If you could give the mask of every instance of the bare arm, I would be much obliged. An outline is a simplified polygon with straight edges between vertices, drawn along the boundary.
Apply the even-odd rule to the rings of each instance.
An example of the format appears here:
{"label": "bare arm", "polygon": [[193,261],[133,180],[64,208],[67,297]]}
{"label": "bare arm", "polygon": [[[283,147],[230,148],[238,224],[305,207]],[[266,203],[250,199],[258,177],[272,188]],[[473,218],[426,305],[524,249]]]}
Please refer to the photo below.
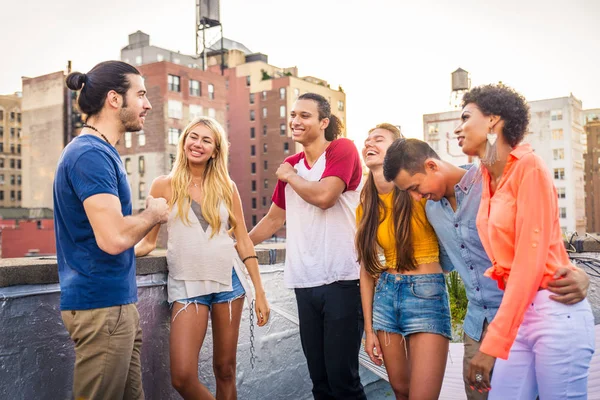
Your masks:
{"label": "bare arm", "polygon": [[254,245],[258,244],[269,238],[281,228],[285,222],[286,218],[286,211],[273,203],[270,208],[269,211],[249,233],[249,238]]}
{"label": "bare arm", "polygon": [[168,207],[165,199],[148,196],[147,201],[147,207],[145,211],[135,216],[123,216],[121,209],[121,204],[118,197],[111,194],[102,193],[88,197],[83,203],[85,211],[93,230],[97,243],[101,250],[113,255],[119,254],[132,247],[150,231],[156,224],[166,222],[168,215]]}
{"label": "bare arm", "polygon": [[567,267],[561,267],[556,272],[554,276],[555,280],[548,282],[548,290],[555,294],[549,297],[558,302],[566,304],[575,304],[585,299],[586,298],[589,285],[589,276],[583,269],[576,267],[572,269]]}
{"label": "bare arm", "polygon": [[234,230],[234,234],[236,241],[236,249],[242,260],[246,259],[244,263],[248,271],[254,287],[256,296],[256,314],[258,318],[257,322],[259,326],[263,326],[268,322],[270,313],[270,308],[267,301],[265,292],[260,275],[259,268],[258,259],[253,257],[245,259],[246,257],[256,255],[254,246],[248,234],[244,219],[243,210],[241,201],[238,190],[234,183],[233,204],[233,210],[237,223]]}
{"label": "bare arm", "polygon": [[360,286],[361,298],[364,320],[364,329],[366,338],[365,343],[365,350],[372,362],[378,365],[382,365],[382,350],[376,333],[373,329],[372,321],[374,289],[375,280],[370,274],[369,275],[363,266],[361,266],[360,273]]}
{"label": "bare arm", "polygon": [[344,191],[346,186],[343,180],[336,176],[331,176],[324,178],[319,181],[308,181],[298,175],[289,162],[281,164],[276,173],[278,178],[284,182],[287,182],[302,199],[311,204],[324,210],[332,207]]}
{"label": "bare arm", "polygon": [[[137,257],[144,256],[155,250],[160,229],[160,225],[155,225],[135,246],[135,256]],[[151,186],[150,195],[157,198],[161,197],[165,199],[168,203],[170,199],[170,182],[169,178],[165,176],[161,176],[154,180]]]}

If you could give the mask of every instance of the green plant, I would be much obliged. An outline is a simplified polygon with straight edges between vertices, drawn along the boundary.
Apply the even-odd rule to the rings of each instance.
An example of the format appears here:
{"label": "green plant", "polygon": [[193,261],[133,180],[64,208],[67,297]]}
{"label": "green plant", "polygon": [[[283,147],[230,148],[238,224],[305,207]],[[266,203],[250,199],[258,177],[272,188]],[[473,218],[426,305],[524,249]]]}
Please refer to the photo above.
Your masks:
{"label": "green plant", "polygon": [[262,69],[261,68],[262,75],[262,79],[260,80],[267,80],[272,79],[272,75],[271,77],[266,70]]}
{"label": "green plant", "polygon": [[462,326],[467,310],[468,301],[464,284],[455,270],[447,275],[446,280],[449,295],[452,323],[454,330],[458,330],[461,335],[462,333]]}

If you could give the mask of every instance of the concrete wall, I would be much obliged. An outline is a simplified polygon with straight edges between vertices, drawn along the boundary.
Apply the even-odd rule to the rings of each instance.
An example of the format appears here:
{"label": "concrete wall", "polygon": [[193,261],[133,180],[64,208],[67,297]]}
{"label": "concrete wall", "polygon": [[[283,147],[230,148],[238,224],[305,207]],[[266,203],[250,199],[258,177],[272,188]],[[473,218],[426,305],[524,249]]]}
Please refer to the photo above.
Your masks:
{"label": "concrete wall", "polygon": [[[74,348],[60,317],[58,284],[51,282],[56,280],[56,260],[40,258],[4,260],[0,261],[0,338],[0,399],[71,399],[74,359]],[[238,399],[302,400],[311,398],[311,385],[299,338],[297,325],[289,319],[298,316],[293,292],[283,286],[283,251],[258,251],[261,264],[261,275],[272,309],[270,321],[266,327],[254,327],[254,344],[257,359],[253,370],[250,361],[250,342],[249,311],[245,307],[241,322],[237,356],[237,377]],[[143,333],[142,358],[143,382],[146,399],[151,400],[179,399],[170,382],[168,341],[170,312],[166,299],[164,252],[157,257],[138,258],[138,303]],[[200,354],[199,378],[215,394],[215,384],[212,369],[212,336],[210,326]],[[379,380],[367,370],[361,372],[361,379],[365,385]],[[286,311],[280,314],[275,309]]]}

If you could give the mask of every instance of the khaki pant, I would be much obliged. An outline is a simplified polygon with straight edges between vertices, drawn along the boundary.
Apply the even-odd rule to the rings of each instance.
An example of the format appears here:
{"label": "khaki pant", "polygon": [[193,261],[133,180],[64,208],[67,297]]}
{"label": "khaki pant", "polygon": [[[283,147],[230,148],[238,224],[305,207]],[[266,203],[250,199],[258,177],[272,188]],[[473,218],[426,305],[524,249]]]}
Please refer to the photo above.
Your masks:
{"label": "khaki pant", "polygon": [[61,315],[66,328],[75,344],[76,358],[74,372],[73,397],[77,400],[111,399],[138,400],[144,398],[141,376],[141,366],[140,357],[142,338],[142,334],[139,322],[139,314],[135,304],[126,305],[86,310],[62,311]]}
{"label": "khaki pant", "polygon": [[[482,341],[484,337],[487,330],[488,324],[486,320],[484,323],[482,334],[480,341],[476,341],[469,337],[468,335],[464,334],[464,347],[463,370],[463,377],[465,385],[465,390],[468,400],[488,400],[488,392],[481,393],[476,390],[472,390],[467,382],[465,378],[468,372],[468,367],[472,358],[476,355],[479,350]],[[491,374],[490,377],[491,380]]]}

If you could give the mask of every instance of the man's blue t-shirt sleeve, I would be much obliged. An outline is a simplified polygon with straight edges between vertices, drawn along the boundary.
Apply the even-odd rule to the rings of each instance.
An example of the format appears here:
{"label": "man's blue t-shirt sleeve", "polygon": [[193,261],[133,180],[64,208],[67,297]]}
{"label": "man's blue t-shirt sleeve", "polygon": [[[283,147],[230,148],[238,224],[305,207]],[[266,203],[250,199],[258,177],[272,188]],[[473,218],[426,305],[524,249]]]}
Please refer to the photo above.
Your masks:
{"label": "man's blue t-shirt sleeve", "polygon": [[81,202],[94,195],[99,194],[112,194],[119,197],[117,172],[110,157],[103,152],[97,151],[87,151],[80,155],[73,165],[70,176],[73,189]]}

